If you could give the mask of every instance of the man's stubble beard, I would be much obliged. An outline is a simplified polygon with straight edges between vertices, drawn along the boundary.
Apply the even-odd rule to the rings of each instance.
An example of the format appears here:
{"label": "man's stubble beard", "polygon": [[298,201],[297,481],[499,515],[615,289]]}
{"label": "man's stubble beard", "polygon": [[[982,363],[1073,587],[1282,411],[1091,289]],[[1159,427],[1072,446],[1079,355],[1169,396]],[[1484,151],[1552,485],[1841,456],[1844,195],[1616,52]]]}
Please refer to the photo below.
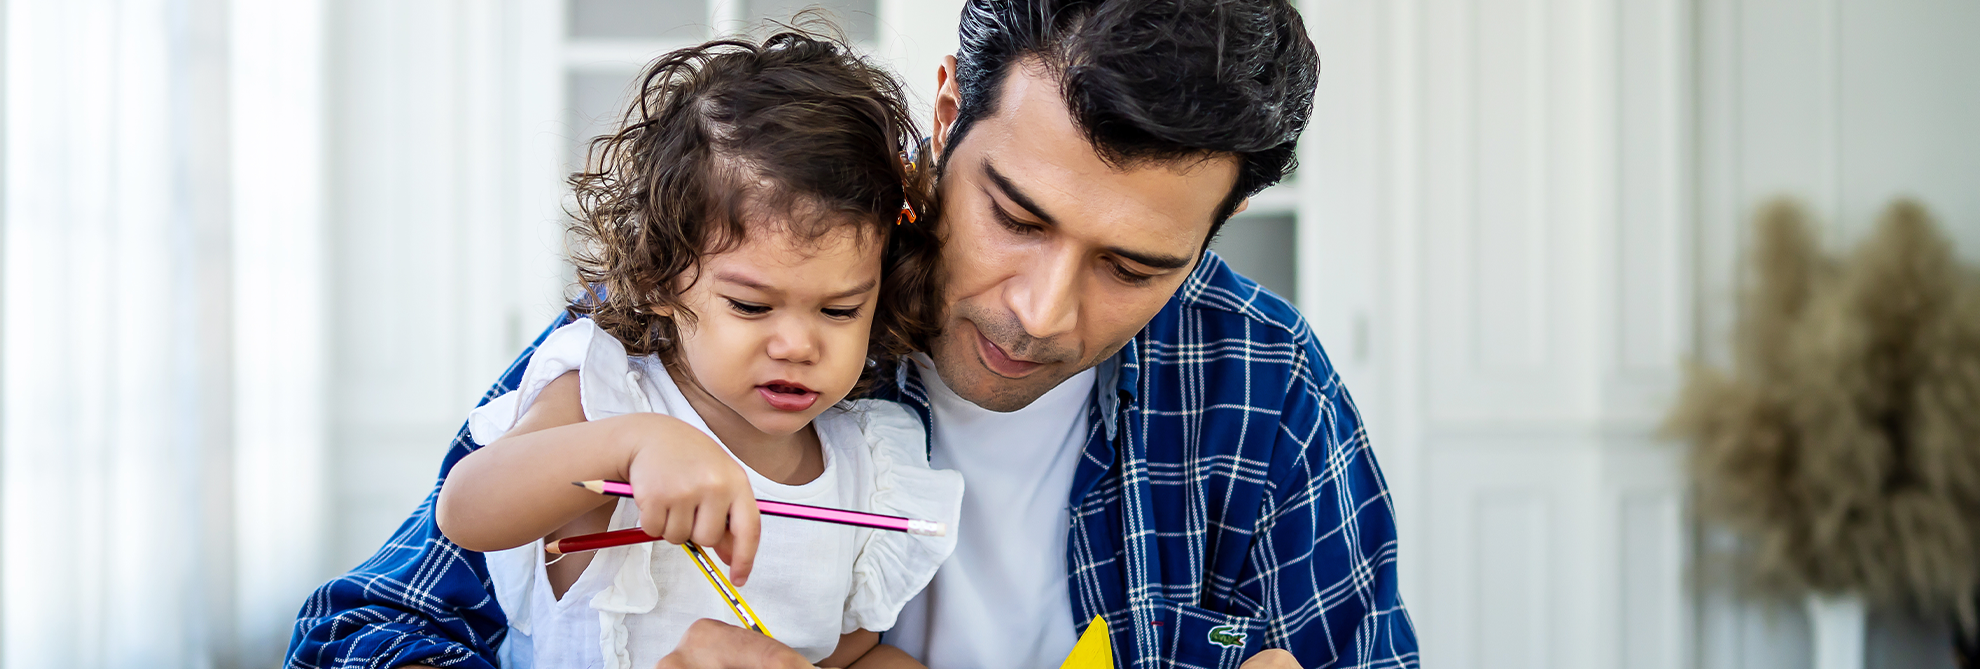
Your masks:
{"label": "man's stubble beard", "polygon": [[[1114,343],[1099,355],[1081,363],[1073,351],[1058,351],[1049,341],[1032,338],[1016,322],[1000,322],[994,318],[972,317],[974,311],[961,304],[951,305],[947,323],[931,348],[930,357],[944,384],[960,397],[986,410],[1005,413],[1023,409],[1070,378],[1117,353],[1127,342]],[[1045,367],[1022,379],[1010,379],[991,372],[978,357],[976,331],[994,343],[1019,342],[1008,354],[1030,358],[1044,358]],[[965,321],[974,326],[975,332],[968,332]]]}

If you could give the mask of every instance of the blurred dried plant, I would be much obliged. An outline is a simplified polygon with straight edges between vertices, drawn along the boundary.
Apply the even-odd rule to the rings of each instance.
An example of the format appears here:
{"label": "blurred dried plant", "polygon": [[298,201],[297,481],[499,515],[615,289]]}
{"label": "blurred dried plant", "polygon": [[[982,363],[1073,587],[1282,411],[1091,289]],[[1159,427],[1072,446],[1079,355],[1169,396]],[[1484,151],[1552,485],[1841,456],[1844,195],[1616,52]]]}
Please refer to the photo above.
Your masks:
{"label": "blurred dried plant", "polygon": [[1980,282],[1954,259],[1949,243],[1918,204],[1903,200],[1888,207],[1873,235],[1843,261],[1821,255],[1802,211],[1786,201],[1767,206],[1756,221],[1755,245],[1733,335],[1731,370],[1694,365],[1665,431],[1692,444],[1688,463],[1701,516],[1730,527],[1746,539],[1740,565],[1761,588],[1777,593],[1857,593],[1878,606],[1904,606],[1929,615],[1952,613],[1968,631],[1976,627],[1974,596],[1980,585]]}

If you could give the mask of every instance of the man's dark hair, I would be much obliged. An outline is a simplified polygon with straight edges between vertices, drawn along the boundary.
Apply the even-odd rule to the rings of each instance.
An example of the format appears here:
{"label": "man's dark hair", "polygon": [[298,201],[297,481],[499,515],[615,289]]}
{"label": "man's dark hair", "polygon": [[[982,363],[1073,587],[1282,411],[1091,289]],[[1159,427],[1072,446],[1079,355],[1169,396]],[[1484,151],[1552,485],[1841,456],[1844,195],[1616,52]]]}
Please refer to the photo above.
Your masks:
{"label": "man's dark hair", "polygon": [[1289,0],[968,0],[962,12],[956,76],[960,110],[947,142],[957,147],[974,122],[996,114],[1002,84],[1015,64],[1034,61],[1055,75],[1074,121],[1105,161],[1117,167],[1234,154],[1241,162],[1236,184],[1213,218],[1211,238],[1240,202],[1282,179],[1295,165],[1295,141],[1309,119],[1320,61],[1300,18]]}

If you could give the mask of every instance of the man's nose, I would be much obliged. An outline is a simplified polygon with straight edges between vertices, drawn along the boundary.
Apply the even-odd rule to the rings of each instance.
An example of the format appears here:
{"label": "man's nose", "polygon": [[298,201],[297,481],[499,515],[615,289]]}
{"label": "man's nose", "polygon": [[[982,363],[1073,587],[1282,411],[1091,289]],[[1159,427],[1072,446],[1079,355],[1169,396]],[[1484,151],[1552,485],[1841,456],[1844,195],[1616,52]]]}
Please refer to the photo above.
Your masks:
{"label": "man's nose", "polygon": [[771,358],[799,364],[810,364],[816,362],[819,354],[819,339],[814,328],[800,319],[785,318],[780,320],[767,345],[767,353]]}
{"label": "man's nose", "polygon": [[1080,259],[1076,253],[1060,252],[1043,258],[1020,271],[1009,295],[1010,306],[1026,333],[1033,338],[1046,339],[1070,332],[1076,327],[1079,315],[1078,290],[1082,276]]}

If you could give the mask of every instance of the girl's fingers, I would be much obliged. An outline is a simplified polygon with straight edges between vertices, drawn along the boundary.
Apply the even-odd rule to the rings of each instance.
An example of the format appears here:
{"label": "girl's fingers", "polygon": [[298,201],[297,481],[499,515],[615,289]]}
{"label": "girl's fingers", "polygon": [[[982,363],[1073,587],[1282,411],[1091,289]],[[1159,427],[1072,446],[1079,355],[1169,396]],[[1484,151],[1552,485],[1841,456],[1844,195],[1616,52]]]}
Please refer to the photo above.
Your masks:
{"label": "girl's fingers", "polygon": [[732,504],[727,510],[729,536],[724,541],[729,549],[724,559],[730,564],[731,579],[739,586],[746,581],[752,567],[760,536],[760,520],[754,498],[743,498]]}
{"label": "girl's fingers", "polygon": [[656,504],[641,505],[639,509],[639,527],[648,535],[654,537],[661,537],[666,526],[667,514],[667,508]]}
{"label": "girl's fingers", "polygon": [[714,546],[721,542],[727,533],[727,507],[705,502],[697,507],[691,534],[693,541],[703,546]]}
{"label": "girl's fingers", "polygon": [[691,539],[695,523],[695,511],[693,507],[674,507],[668,509],[664,529],[661,535],[666,541],[676,544],[681,544]]}

